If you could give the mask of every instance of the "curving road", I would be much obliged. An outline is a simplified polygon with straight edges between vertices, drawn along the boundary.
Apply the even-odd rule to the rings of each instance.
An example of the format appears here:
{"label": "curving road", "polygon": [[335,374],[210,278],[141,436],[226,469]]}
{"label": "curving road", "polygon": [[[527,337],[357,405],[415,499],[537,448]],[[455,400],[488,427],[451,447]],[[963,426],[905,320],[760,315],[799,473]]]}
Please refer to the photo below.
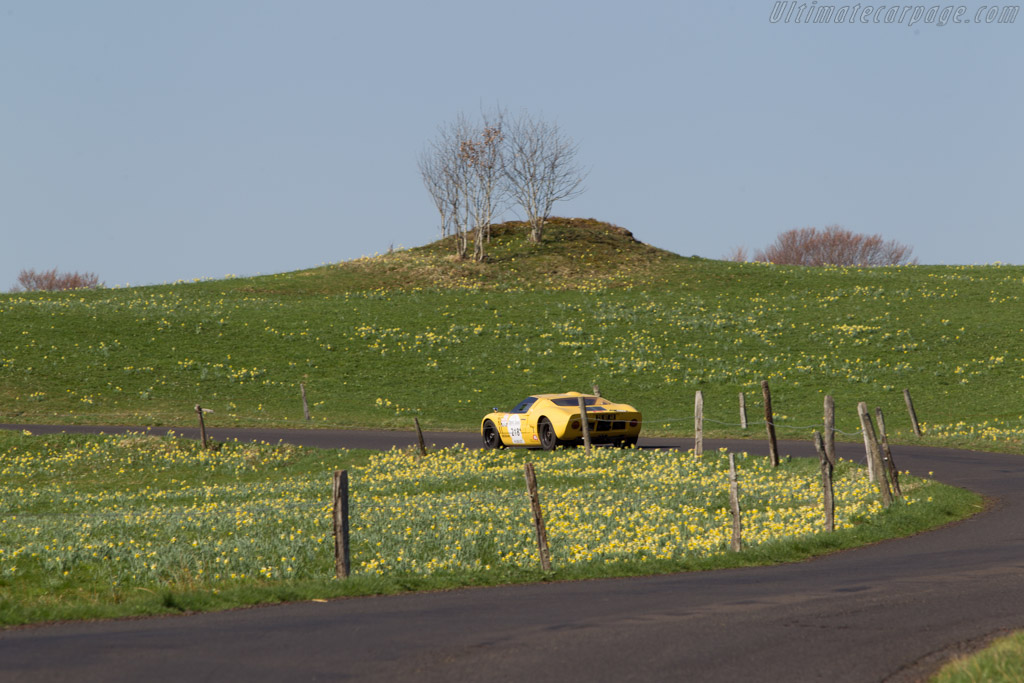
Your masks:
{"label": "curving road", "polygon": [[[671,680],[723,681],[918,681],[954,654],[972,649],[999,631],[1024,627],[1024,457],[902,445],[893,453],[900,467],[977,491],[991,498],[990,508],[973,518],[936,531],[790,565],[628,579],[542,584],[295,604],[177,617],[52,625],[0,631],[0,681],[271,681],[284,680],[462,681]],[[217,438],[279,440],[318,446],[380,447],[413,443],[413,435],[384,432],[211,430]],[[767,448],[755,441],[713,441],[705,445],[761,453]],[[428,443],[477,442],[473,434],[427,433]],[[813,456],[810,444],[783,442],[780,451],[797,456]],[[836,444],[840,457],[861,458],[864,450],[855,444]],[[643,439],[641,445],[690,446],[681,440]],[[94,428],[56,428],[52,430],[98,431]]]}

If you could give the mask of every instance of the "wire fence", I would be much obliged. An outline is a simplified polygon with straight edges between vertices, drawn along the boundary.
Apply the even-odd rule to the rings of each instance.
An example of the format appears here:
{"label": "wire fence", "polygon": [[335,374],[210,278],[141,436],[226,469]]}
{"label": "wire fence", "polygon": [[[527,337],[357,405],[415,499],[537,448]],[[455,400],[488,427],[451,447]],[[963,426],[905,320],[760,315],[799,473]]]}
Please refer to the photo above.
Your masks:
{"label": "wire fence", "polygon": [[[679,418],[673,417],[664,419],[645,419],[646,423],[655,424],[692,423],[693,417],[687,417]],[[803,431],[807,430],[822,429],[822,424],[802,426],[784,424],[777,422],[771,422],[772,426],[778,428]],[[704,417],[703,422],[711,422],[719,425],[733,427],[744,427],[743,423],[732,423]],[[859,429],[849,432],[834,428],[835,433],[849,436],[862,435],[864,430]],[[747,428],[754,426],[767,425],[770,423],[765,420],[748,421]]]}

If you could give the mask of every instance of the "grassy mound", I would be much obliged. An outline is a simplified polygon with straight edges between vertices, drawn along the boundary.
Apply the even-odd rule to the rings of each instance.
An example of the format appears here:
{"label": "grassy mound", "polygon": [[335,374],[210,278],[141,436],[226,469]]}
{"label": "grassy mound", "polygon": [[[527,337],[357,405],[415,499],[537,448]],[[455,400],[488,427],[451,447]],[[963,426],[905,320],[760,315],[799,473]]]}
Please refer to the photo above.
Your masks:
{"label": "grassy mound", "polygon": [[483,263],[472,260],[473,244],[469,248],[470,258],[460,260],[456,256],[455,236],[450,236],[423,246],[257,280],[241,288],[245,291],[262,293],[277,292],[320,294],[375,290],[383,291],[440,288],[470,289],[576,289],[581,287],[634,285],[667,276],[678,267],[682,259],[676,255],[640,242],[626,229],[592,219],[554,218],[546,225],[544,237],[540,244],[527,240],[528,229],[525,223],[514,221],[492,226]]}

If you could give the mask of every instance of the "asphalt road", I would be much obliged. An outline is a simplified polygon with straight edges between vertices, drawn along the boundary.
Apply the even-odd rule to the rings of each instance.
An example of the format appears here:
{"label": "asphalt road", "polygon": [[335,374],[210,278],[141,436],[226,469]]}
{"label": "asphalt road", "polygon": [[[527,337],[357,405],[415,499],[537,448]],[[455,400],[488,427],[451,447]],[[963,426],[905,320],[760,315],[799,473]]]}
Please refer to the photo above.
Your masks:
{"label": "asphalt road", "polygon": [[[480,681],[854,681],[920,680],[953,654],[969,650],[1006,629],[1024,628],[1024,457],[902,445],[893,452],[899,468],[981,492],[992,500],[988,509],[973,518],[935,531],[790,565],[628,579],[556,583],[282,605],[209,614],[90,623],[69,623],[0,631],[0,681],[275,681],[279,680]],[[323,446],[376,447],[413,443],[414,435],[384,432],[212,430],[216,438],[255,438]],[[477,435],[427,433],[428,443],[477,442]],[[763,442],[717,441],[705,445],[764,453]],[[796,456],[813,455],[811,445],[784,441],[779,450]],[[840,457],[861,458],[864,450],[855,444],[837,444]],[[641,445],[691,445],[680,440],[641,439]]]}

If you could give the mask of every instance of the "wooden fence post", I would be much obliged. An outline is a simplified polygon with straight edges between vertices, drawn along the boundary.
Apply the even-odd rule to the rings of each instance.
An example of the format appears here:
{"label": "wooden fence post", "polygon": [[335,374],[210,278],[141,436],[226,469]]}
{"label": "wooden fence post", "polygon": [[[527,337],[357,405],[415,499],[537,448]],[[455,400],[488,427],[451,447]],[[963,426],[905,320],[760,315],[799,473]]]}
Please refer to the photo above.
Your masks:
{"label": "wooden fence post", "polygon": [[598,384],[597,383],[593,383],[592,388],[593,390],[593,394],[598,397],[601,397],[601,395]]}
{"label": "wooden fence post", "polygon": [[739,392],[739,399],[740,425],[742,429],[746,430],[748,427],[747,412],[744,392]]}
{"label": "wooden fence post", "polygon": [[340,579],[348,578],[350,571],[349,513],[348,486],[348,475],[347,470],[336,470],[333,475],[332,484],[333,516],[333,528],[335,547],[335,559],[336,577]]}
{"label": "wooden fence post", "polygon": [[824,399],[824,428],[823,445],[827,459],[833,468],[837,463],[834,443],[835,429],[835,413],[834,400],[831,395],[826,395]]}
{"label": "wooden fence post", "polygon": [[903,391],[905,401],[909,414],[915,436],[920,437],[922,436],[917,417],[910,394],[909,389],[905,388]]}
{"label": "wooden fence post", "polygon": [[885,425],[883,412],[881,407],[876,407],[876,419],[881,438],[882,453],[887,471],[890,479],[895,497],[902,498],[901,488],[899,484],[899,473],[894,462],[887,437],[887,431]]}
{"label": "wooden fence post", "polygon": [[417,462],[421,462],[427,455],[423,434],[417,417],[414,417],[414,421],[416,428],[418,437],[419,453],[417,458]]}
{"label": "wooden fence post", "polygon": [[876,432],[868,410],[866,402],[859,402],[858,408],[869,466],[869,479],[877,485],[881,494],[883,506],[888,507],[892,501],[892,496],[884,467],[881,458]]}
{"label": "wooden fence post", "polygon": [[203,413],[204,412],[200,404],[195,404],[195,411],[198,416],[201,438],[202,449],[208,449],[208,442]]}
{"label": "wooden fence post", "polygon": [[703,451],[703,396],[702,391],[697,390],[695,398],[695,442],[694,449],[695,455],[702,455]]}
{"label": "wooden fence post", "polygon": [[578,402],[581,419],[581,425],[586,455],[589,456],[591,453],[591,438],[588,418],[586,410],[586,406],[584,397],[578,397]]}
{"label": "wooden fence post", "polygon": [[815,446],[819,456],[822,481],[824,516],[825,514],[825,530],[829,532],[834,531],[834,499],[833,476],[833,465],[828,456],[822,437],[818,432],[814,430],[813,435]]}
{"label": "wooden fence post", "polygon": [[531,504],[532,516],[535,529],[542,570],[550,571],[551,567],[547,535],[542,512],[534,467],[533,463],[527,461],[524,465],[524,470],[528,492]]}
{"label": "wooden fence post", "polygon": [[733,520],[730,547],[732,551],[737,552],[742,551],[742,542],[741,535],[742,529],[738,493],[738,485],[735,461],[735,455],[730,451],[728,455],[729,461],[729,481],[730,503]]}
{"label": "wooden fence post", "polygon": [[304,418],[307,422],[311,419],[307,401],[306,391],[304,383],[300,383],[300,388],[303,410]]}
{"label": "wooden fence post", "polygon": [[868,470],[869,480],[873,483],[877,482],[877,474],[875,470],[874,457],[875,442],[873,436],[873,430],[867,410],[867,406],[865,402],[860,402],[858,405],[858,415],[860,420],[862,433],[866,451],[866,458]]}
{"label": "wooden fence post", "polygon": [[771,464],[774,467],[779,465],[779,460],[771,399],[769,385],[767,380],[762,380],[761,384],[764,402],[765,418],[769,444]]}

